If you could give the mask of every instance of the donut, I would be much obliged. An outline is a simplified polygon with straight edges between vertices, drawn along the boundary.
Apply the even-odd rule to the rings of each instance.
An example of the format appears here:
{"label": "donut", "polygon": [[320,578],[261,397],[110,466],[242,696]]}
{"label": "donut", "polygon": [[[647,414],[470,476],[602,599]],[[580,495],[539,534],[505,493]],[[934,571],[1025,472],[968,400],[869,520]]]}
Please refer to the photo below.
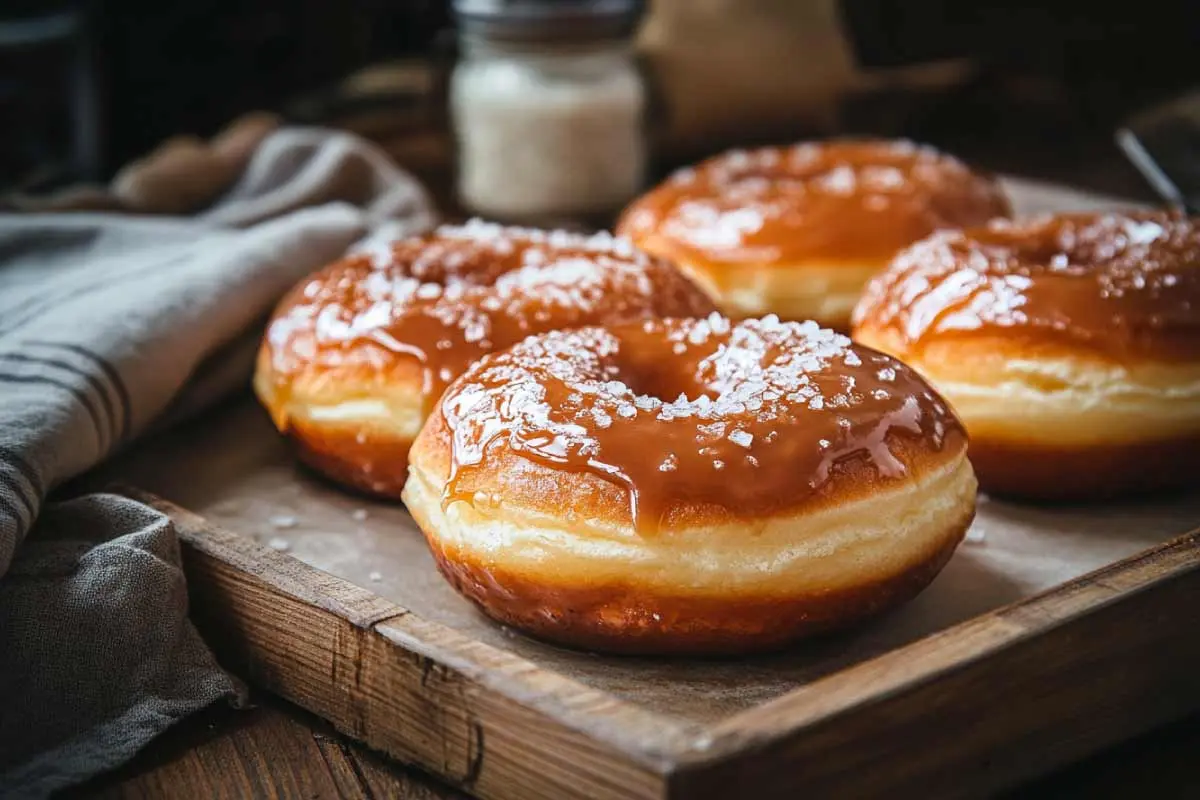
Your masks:
{"label": "donut", "polygon": [[621,215],[615,230],[648,252],[672,260],[712,294],[726,315],[750,318],[768,313],[799,321],[811,319],[844,332],[849,330],[849,315],[867,280],[885,267],[897,251],[939,229],[976,225],[1010,213],[1010,205],[997,184],[951,157],[907,141],[843,140],[727,152],[678,172],[634,202]]}
{"label": "donut", "polygon": [[1023,222],[1000,222],[959,232],[941,232],[907,249],[868,287],[854,313],[854,338],[909,363],[937,387],[957,410],[971,434],[970,456],[985,492],[1032,499],[1065,501],[1122,496],[1200,485],[1200,232],[1194,218],[1168,211],[1050,215]]}
{"label": "donut", "polygon": [[299,459],[328,477],[359,491],[398,499],[406,479],[408,448],[445,386],[481,356],[516,343],[528,335],[558,328],[635,321],[656,316],[708,314],[714,307],[709,297],[669,264],[641,253],[626,241],[604,233],[589,235],[506,227],[474,220],[459,226],[445,225],[426,235],[364,249],[314,274],[286,295],[270,320],[258,357],[253,387],[278,429],[293,440]]}
{"label": "donut", "polygon": [[780,322],[775,316],[735,323],[717,314],[695,320],[671,319],[543,334],[481,360],[449,386],[415,443],[404,498],[443,574],[459,592],[496,620],[546,640],[599,651],[638,653],[737,653],[776,648],[803,636],[850,624],[906,600],[928,584],[951,556],[973,518],[976,483],[966,455],[966,435],[952,411],[911,368],[813,323]]}

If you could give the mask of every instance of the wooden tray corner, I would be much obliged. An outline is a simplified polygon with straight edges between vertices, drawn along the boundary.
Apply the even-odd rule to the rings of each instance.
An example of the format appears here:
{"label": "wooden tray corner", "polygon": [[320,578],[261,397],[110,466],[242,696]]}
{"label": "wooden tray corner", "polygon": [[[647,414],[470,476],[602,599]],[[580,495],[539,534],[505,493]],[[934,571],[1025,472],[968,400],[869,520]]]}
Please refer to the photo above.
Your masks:
{"label": "wooden tray corner", "polygon": [[418,765],[483,798],[725,798],[753,787],[755,797],[795,797],[799,791],[853,796],[978,794],[1011,785],[1183,714],[1200,705],[1200,546],[1199,530],[1017,603],[1006,606],[827,676],[711,724],[686,723],[589,686],[419,616],[365,589],[219,527],[153,494],[123,490],[172,518],[183,543],[194,618],[226,667],[331,721],[341,731],[406,762]]}

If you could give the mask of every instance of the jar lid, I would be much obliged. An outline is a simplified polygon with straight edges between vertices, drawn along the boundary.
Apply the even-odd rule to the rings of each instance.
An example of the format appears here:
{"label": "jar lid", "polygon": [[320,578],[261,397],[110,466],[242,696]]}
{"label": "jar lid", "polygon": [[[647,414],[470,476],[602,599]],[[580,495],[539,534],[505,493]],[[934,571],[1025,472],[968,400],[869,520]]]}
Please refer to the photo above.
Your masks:
{"label": "jar lid", "polygon": [[515,41],[574,41],[628,36],[634,30],[645,8],[645,0],[454,0],[453,9],[461,31],[488,38]]}

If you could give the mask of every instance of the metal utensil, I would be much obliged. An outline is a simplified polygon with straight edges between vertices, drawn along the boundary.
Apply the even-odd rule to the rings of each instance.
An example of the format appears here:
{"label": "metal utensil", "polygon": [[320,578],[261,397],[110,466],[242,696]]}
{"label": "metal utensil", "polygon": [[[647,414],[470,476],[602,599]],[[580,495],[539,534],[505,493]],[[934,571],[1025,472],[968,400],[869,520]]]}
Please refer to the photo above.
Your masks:
{"label": "metal utensil", "polygon": [[1115,134],[1117,144],[1154,190],[1168,203],[1193,214],[1200,213],[1200,90],[1146,110],[1131,117]]}

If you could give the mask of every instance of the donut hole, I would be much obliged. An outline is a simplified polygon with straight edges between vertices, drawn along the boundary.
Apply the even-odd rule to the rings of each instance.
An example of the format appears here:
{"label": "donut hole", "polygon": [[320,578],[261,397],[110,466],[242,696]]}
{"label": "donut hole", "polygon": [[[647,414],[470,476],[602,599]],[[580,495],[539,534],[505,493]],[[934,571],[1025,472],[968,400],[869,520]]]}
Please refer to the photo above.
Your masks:
{"label": "donut hole", "polygon": [[651,397],[668,404],[683,395],[690,400],[697,400],[702,394],[715,401],[719,395],[700,381],[694,369],[689,369],[689,365],[672,361],[663,353],[658,353],[658,359],[646,359],[647,353],[639,353],[639,357],[633,357],[634,348],[622,348],[623,357],[615,363],[617,379],[624,383],[637,395]]}

